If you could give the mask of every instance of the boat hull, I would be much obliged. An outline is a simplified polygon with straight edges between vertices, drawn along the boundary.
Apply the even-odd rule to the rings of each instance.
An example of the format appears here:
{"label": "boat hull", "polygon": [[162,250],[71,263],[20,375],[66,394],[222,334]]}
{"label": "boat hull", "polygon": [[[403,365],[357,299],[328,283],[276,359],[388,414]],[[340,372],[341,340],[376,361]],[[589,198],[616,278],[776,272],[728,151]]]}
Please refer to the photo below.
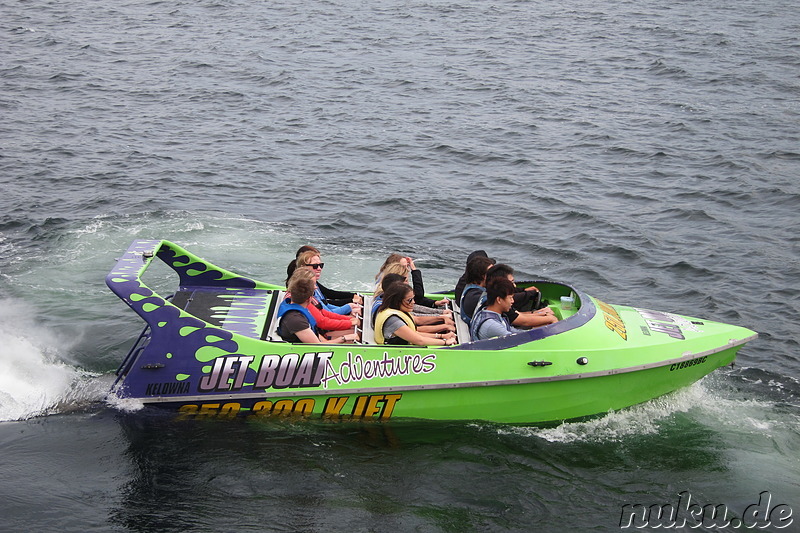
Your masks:
{"label": "boat hull", "polygon": [[[134,398],[147,405],[171,409],[184,418],[290,416],[345,420],[405,418],[485,420],[509,423],[546,423],[585,417],[641,403],[690,384],[719,367],[731,363],[742,345],[756,337],[755,332],[736,326],[639,308],[607,304],[561,282],[535,282],[561,319],[557,323],[500,338],[474,342],[464,339],[454,347],[306,344],[289,344],[270,335],[270,323],[283,288],[245,278],[211,265],[168,241],[135,241],[107,278],[108,286],[149,324],[121,365],[111,393],[121,398]],[[180,274],[179,290],[172,299],[164,299],[141,280],[141,275],[156,256]],[[558,306],[561,297],[566,296],[574,302],[574,308]]]}
{"label": "boat hull", "polygon": [[487,420],[505,423],[546,423],[574,419],[621,409],[644,402],[694,383],[716,368],[732,363],[739,347],[734,346],[712,354],[687,358],[665,365],[600,375],[582,374],[459,384],[445,383],[412,386],[344,388],[315,393],[307,390],[261,393],[213,393],[185,396],[164,395],[141,399],[148,405],[171,410],[179,414],[179,418],[228,418],[242,416],[255,419],[264,417],[319,418],[332,421],[379,420],[403,418],[417,418],[451,420]]}

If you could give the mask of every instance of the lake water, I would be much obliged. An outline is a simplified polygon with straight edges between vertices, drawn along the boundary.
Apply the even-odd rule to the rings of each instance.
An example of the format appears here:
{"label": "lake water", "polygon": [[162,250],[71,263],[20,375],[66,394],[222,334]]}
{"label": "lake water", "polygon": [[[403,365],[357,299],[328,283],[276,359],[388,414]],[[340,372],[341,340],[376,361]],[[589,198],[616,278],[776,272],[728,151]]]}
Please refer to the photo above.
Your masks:
{"label": "lake water", "polygon": [[[0,451],[0,531],[370,531],[618,531],[624,505],[676,504],[682,492],[700,504],[724,505],[738,518],[767,491],[772,505],[800,510],[800,12],[790,0],[611,1],[304,1],[178,0],[173,2],[0,0]],[[105,397],[115,371],[143,324],[103,284],[115,260],[135,238],[167,238],[228,269],[277,283],[298,246],[312,242],[324,252],[324,282],[336,288],[366,289],[388,253],[399,251],[415,257],[430,291],[452,289],[468,253],[479,248],[517,268],[516,278],[545,277],[566,280],[603,300],[744,325],[761,335],[740,352],[737,363],[669,396],[590,420],[545,427],[510,426],[483,422],[398,422],[362,425],[242,421],[182,423]],[[768,530],[797,531],[798,519],[783,529],[776,513]]]}

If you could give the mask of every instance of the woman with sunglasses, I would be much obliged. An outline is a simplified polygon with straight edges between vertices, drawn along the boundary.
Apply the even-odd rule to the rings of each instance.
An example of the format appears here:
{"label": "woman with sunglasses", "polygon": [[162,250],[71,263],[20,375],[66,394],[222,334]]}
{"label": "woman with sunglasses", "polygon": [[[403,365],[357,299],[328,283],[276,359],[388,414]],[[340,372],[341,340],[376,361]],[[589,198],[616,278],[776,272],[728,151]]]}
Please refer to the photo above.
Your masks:
{"label": "woman with sunglasses", "polygon": [[306,268],[312,270],[315,276],[315,282],[314,299],[324,308],[331,312],[342,315],[357,314],[361,309],[361,305],[355,302],[359,299],[358,295],[353,295],[353,301],[342,305],[336,305],[328,301],[320,288],[318,281],[321,275],[324,264],[321,260],[319,253],[314,251],[308,251],[300,254],[296,262],[296,268]]}
{"label": "woman with sunglasses", "polygon": [[411,313],[414,306],[414,290],[406,284],[397,282],[384,289],[383,300],[376,316],[375,327],[375,339],[378,344],[427,346],[432,345],[447,346],[455,344],[456,340],[454,332],[438,333],[429,333],[418,331]]}
{"label": "woman with sunglasses", "polygon": [[[411,314],[418,332],[437,333],[455,332],[455,324],[451,315],[420,315],[416,313],[419,306],[414,303]],[[380,290],[375,292],[372,310],[372,322],[374,323],[379,309],[383,301],[383,296],[386,289],[393,284],[398,282],[408,285],[408,278],[407,271],[403,273],[399,272],[392,272],[393,268],[401,266],[399,264],[389,265],[382,279]]]}
{"label": "woman with sunglasses", "polygon": [[[317,286],[327,301],[335,305],[343,305],[352,301],[359,304],[363,303],[361,296],[356,293],[348,291],[342,291],[329,288],[317,282]],[[320,250],[312,245],[303,245],[297,251],[294,259],[287,265],[287,274],[286,283],[288,286],[288,281],[291,276],[297,267],[297,260],[302,253],[311,251],[316,253],[316,255],[321,256]]]}

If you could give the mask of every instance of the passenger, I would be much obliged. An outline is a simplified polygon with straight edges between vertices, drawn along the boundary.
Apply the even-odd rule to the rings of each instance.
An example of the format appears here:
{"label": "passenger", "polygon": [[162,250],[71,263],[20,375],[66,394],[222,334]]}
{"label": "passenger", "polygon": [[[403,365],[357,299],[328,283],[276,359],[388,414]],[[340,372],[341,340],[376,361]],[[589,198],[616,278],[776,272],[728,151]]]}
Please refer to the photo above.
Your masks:
{"label": "passenger", "polygon": [[[516,287],[514,309],[522,311],[523,310],[528,311],[538,309],[541,298],[539,290],[534,286],[530,286],[525,288],[520,287]],[[491,267],[487,272],[487,284],[490,279],[497,278],[507,278],[514,283],[514,270],[510,265],[499,263]]]}
{"label": "passenger", "polygon": [[299,248],[296,253],[295,259],[290,262],[287,267],[287,271],[286,284],[288,287],[288,282],[292,275],[295,271],[297,266],[297,260],[302,253],[311,251],[316,253],[317,255],[321,255],[320,251],[315,247],[311,245],[304,245]]}
{"label": "passenger", "polygon": [[[415,294],[415,312],[419,314],[437,314],[450,302],[447,298],[436,300],[426,297],[421,271],[416,268],[414,261],[411,257],[401,255],[393,252],[385,261],[376,277],[376,292],[380,289],[382,276],[389,272],[393,272],[402,273],[392,269],[392,265],[400,264],[411,274],[411,281]],[[423,308],[433,309],[432,311]]]}
{"label": "passenger", "polygon": [[354,333],[337,336],[329,340],[321,335],[315,318],[309,310],[313,306],[312,299],[316,284],[314,274],[304,269],[300,269],[295,272],[289,280],[288,287],[291,297],[282,302],[279,308],[277,333],[286,341],[294,343],[339,343],[352,342],[358,340],[358,335]]}
{"label": "passenger", "polygon": [[406,257],[412,280],[412,284],[415,295],[415,305],[435,309],[444,307],[448,305],[449,301],[447,298],[443,298],[436,300],[426,297],[421,271],[416,268],[414,261],[411,257]]}
{"label": "passenger", "polygon": [[360,325],[361,319],[355,315],[340,315],[327,310],[317,305],[312,297],[312,305],[309,306],[309,310],[316,320],[318,328],[323,336],[330,338],[336,336],[349,334],[354,332],[356,327]]}
{"label": "passenger", "polygon": [[[442,322],[446,322],[454,325],[452,318],[452,312],[447,309],[429,307],[415,303],[413,313],[417,317],[422,317],[427,315],[430,318],[423,321],[418,320],[416,324],[437,324]],[[409,277],[411,272],[405,263],[391,263],[383,270],[383,277],[393,274],[397,274],[403,276],[405,283],[410,284]],[[380,294],[383,289],[376,290],[376,294]],[[418,297],[415,289],[415,299]],[[432,303],[434,302],[430,299],[425,299]]]}
{"label": "passenger", "polygon": [[[457,282],[456,286],[454,290],[454,297],[457,304],[460,305],[463,290],[467,283],[467,272],[465,266],[465,272],[461,276]],[[468,265],[472,259],[479,257],[489,257],[484,250],[476,250],[469,254],[467,258],[466,265]],[[492,264],[494,264],[494,260],[492,258]]]}
{"label": "passenger", "polygon": [[[418,330],[422,332],[441,333],[455,331],[455,324],[452,318],[452,313],[446,309],[447,314],[435,315],[425,314],[421,315],[415,314],[419,306],[414,303],[414,309],[411,313]],[[375,322],[375,318],[378,309],[382,303],[384,290],[394,283],[400,282],[408,285],[408,273],[407,269],[402,275],[403,267],[399,264],[394,264],[387,267],[382,280],[381,289],[375,295],[375,300],[373,303],[373,325]]]}
{"label": "passenger", "polygon": [[383,300],[383,294],[385,289],[392,284],[398,282],[407,284],[407,276],[390,272],[383,275],[380,288],[374,293],[374,297],[372,311],[373,325],[374,323],[376,314]]}
{"label": "passenger", "polygon": [[492,259],[486,257],[478,256],[470,261],[467,267],[467,271],[466,284],[463,290],[460,306],[460,312],[462,320],[468,324],[481,302],[485,292],[485,282],[487,270],[494,264]]}
{"label": "passenger", "polygon": [[387,258],[381,267],[375,277],[375,292],[378,292],[380,290],[383,277],[387,268],[390,265],[397,263],[403,264],[408,269],[408,264],[406,258],[400,254],[396,253],[391,253]]}
{"label": "passenger", "polygon": [[[531,287],[526,289],[516,288],[514,281],[513,268],[505,264],[497,264],[488,269],[486,276],[486,286],[492,281],[498,279],[505,279],[509,281],[515,286],[514,305],[506,314],[509,323],[518,328],[528,328],[537,327],[557,322],[557,318],[549,307],[537,309],[541,296],[537,288]],[[529,312],[523,312],[519,309],[534,309]]]}
{"label": "passenger", "polygon": [[[322,335],[326,337],[336,336],[353,333],[355,329],[360,323],[360,317],[353,315],[347,316],[334,313],[327,310],[318,302],[312,297],[311,304],[308,308],[317,323],[317,327]],[[315,274],[313,270],[309,269],[301,269],[294,272],[304,272],[303,277],[307,277],[311,279],[315,279]],[[291,298],[291,292],[287,290],[286,298]]]}
{"label": "passenger", "polygon": [[489,281],[486,292],[488,304],[476,312],[470,324],[470,334],[473,341],[488,339],[526,331],[512,327],[505,315],[513,306],[515,287],[511,281],[503,278],[496,278]]}
{"label": "passenger", "polygon": [[356,302],[358,295],[354,296],[352,301],[343,305],[335,305],[328,302],[326,298],[320,290],[318,281],[324,266],[318,253],[313,251],[307,251],[300,254],[297,260],[297,268],[306,267],[314,271],[316,282],[316,287],[314,293],[315,300],[321,304],[327,310],[341,315],[356,314],[361,310],[361,305]]}
{"label": "passenger", "polygon": [[375,339],[378,344],[401,345],[406,345],[410,344],[423,346],[434,345],[446,346],[456,343],[455,334],[451,332],[443,333],[428,333],[418,331],[411,313],[414,302],[414,293],[412,288],[404,283],[394,283],[387,287],[384,293],[383,300],[376,317],[375,330]]}
{"label": "passenger", "polygon": [[[347,291],[340,291],[328,288],[317,282],[317,286],[327,301],[334,305],[343,305],[352,302],[362,304],[362,297],[356,293]],[[286,282],[288,285],[288,280],[297,267],[297,260],[302,253],[311,251],[316,253],[319,257],[321,255],[320,251],[315,247],[311,245],[304,245],[297,250],[295,260],[291,261],[287,267],[287,275]]]}
{"label": "passenger", "polygon": [[[318,329],[326,336],[351,333],[360,321],[354,316],[347,318],[341,315],[331,312],[324,308],[319,303],[315,303],[315,305],[309,306],[309,310],[316,320]],[[334,296],[325,296],[327,297],[334,297],[340,294],[346,296],[353,293],[329,290],[318,284],[323,294],[328,293]],[[287,267],[287,284],[292,275],[296,270],[297,261],[296,259],[289,263]],[[306,245],[299,248],[296,254],[297,257],[304,252],[310,251],[319,254],[318,249],[310,245]]]}

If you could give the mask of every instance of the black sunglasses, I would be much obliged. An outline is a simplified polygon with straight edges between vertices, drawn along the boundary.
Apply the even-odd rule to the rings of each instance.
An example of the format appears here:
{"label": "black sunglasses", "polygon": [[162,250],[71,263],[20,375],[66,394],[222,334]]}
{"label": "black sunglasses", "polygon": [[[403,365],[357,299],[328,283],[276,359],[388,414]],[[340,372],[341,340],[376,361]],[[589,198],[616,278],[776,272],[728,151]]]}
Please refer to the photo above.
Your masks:
{"label": "black sunglasses", "polygon": [[321,269],[324,267],[324,263],[316,263],[312,264],[307,264],[305,265],[313,269]]}

